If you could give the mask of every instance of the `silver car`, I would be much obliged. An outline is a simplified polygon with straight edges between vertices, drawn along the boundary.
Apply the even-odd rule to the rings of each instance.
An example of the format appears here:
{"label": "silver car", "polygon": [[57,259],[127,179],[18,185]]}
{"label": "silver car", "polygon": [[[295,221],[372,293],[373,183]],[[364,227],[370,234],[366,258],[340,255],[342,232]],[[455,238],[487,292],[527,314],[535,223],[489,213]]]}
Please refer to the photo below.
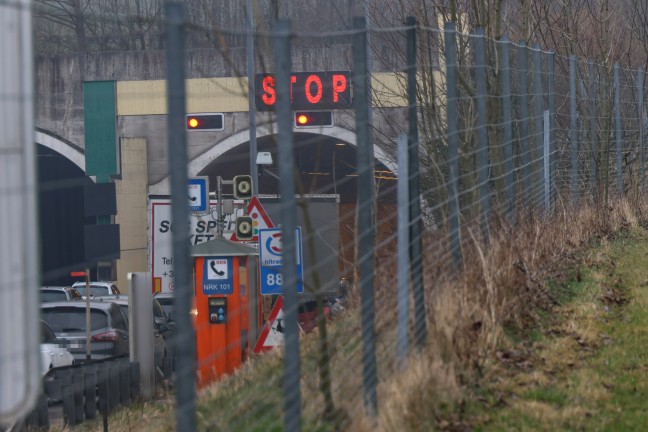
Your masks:
{"label": "silver car", "polygon": [[[153,327],[153,336],[154,358],[156,366],[160,370],[164,370],[164,362],[166,357],[171,355],[170,348],[167,344],[167,339],[171,332],[162,308],[157,300],[153,299],[153,316],[154,320]],[[93,301],[98,303],[103,302],[113,303],[119,305],[123,313],[126,317],[128,322],[129,311],[128,313],[129,304],[128,301],[128,296],[122,295],[117,296],[111,296],[98,298],[94,298]],[[159,313],[166,319],[163,323],[159,317]]]}
{"label": "silver car", "polygon": [[[128,327],[127,319],[118,305],[110,302],[98,302],[92,301],[90,305],[90,316],[91,356],[93,360],[104,359],[110,357],[129,354]],[[57,338],[66,340],[66,346],[77,361],[86,359],[86,307],[85,302],[53,302],[41,304],[41,318],[51,327]]]}
{"label": "silver car", "polygon": [[67,286],[45,286],[40,288],[40,297],[41,303],[59,301],[72,301],[81,300],[82,296],[76,288]]}
{"label": "silver car", "polygon": [[[112,282],[94,281],[89,283],[90,298],[117,295],[121,294],[119,289],[115,283]],[[75,282],[72,286],[77,289],[84,298],[86,294],[86,282]]]}

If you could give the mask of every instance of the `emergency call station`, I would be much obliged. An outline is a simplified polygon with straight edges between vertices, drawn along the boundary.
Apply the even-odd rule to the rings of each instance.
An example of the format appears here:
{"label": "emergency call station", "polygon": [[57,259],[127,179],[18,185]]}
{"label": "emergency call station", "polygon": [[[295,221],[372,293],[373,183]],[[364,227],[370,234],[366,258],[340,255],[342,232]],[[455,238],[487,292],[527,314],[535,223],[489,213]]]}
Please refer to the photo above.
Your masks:
{"label": "emergency call station", "polygon": [[204,385],[232,372],[242,364],[248,356],[257,337],[262,317],[262,304],[259,293],[257,275],[257,248],[220,238],[193,246],[191,253],[194,261],[194,282],[195,302],[194,323],[196,334],[196,343],[198,378],[199,385]]}

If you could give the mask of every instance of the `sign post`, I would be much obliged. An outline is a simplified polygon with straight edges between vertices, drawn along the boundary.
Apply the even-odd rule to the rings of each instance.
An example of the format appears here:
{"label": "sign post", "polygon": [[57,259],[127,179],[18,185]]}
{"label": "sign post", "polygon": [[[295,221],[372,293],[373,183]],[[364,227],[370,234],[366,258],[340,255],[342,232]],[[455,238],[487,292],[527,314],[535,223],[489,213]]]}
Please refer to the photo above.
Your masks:
{"label": "sign post", "polygon": [[70,277],[85,277],[85,314],[86,336],[86,359],[89,363],[91,360],[91,331],[90,308],[90,269],[86,268],[86,271],[71,272]]}
{"label": "sign post", "polygon": [[[282,239],[281,228],[259,229],[259,253],[261,285],[261,294],[266,295],[278,295],[282,294],[283,283],[282,272]],[[303,282],[302,247],[301,228],[297,226],[296,233],[296,242],[297,246],[296,261],[298,279],[297,284],[297,292],[303,292]]]}

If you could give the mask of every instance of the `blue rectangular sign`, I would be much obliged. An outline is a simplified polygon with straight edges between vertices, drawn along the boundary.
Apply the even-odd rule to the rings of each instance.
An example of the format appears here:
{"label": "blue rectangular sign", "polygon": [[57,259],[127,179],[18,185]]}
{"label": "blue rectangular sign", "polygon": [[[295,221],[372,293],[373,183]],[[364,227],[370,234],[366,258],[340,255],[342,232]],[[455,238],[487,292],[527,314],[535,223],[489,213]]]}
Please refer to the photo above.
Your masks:
{"label": "blue rectangular sign", "polygon": [[231,257],[205,257],[204,262],[202,292],[206,295],[216,295],[214,294],[227,295],[233,293],[233,266]]}
{"label": "blue rectangular sign", "polygon": [[[281,295],[283,290],[282,259],[282,243],[281,228],[259,229],[259,252],[261,288],[261,294],[266,295]],[[298,279],[297,284],[297,292],[303,292],[302,244],[301,232],[301,228],[297,226],[296,233],[296,243],[297,251],[296,255],[297,275]]]}
{"label": "blue rectangular sign", "polygon": [[209,194],[208,177],[194,177],[188,179],[188,188],[190,211],[196,213],[209,213]]}

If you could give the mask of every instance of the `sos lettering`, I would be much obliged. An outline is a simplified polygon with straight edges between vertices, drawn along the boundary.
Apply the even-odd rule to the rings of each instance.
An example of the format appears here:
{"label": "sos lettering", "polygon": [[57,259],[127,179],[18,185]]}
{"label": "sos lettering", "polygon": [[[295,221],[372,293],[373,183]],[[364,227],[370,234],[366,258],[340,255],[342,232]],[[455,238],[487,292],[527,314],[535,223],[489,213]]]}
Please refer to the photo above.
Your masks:
{"label": "sos lettering", "polygon": [[[291,75],[290,80],[290,92],[291,106],[293,110],[342,109],[351,108],[351,85],[350,74],[347,70],[337,72],[298,72]],[[255,79],[256,89],[255,101],[257,110],[262,111],[272,111],[276,105],[277,99],[276,77],[271,74],[258,74]]]}

